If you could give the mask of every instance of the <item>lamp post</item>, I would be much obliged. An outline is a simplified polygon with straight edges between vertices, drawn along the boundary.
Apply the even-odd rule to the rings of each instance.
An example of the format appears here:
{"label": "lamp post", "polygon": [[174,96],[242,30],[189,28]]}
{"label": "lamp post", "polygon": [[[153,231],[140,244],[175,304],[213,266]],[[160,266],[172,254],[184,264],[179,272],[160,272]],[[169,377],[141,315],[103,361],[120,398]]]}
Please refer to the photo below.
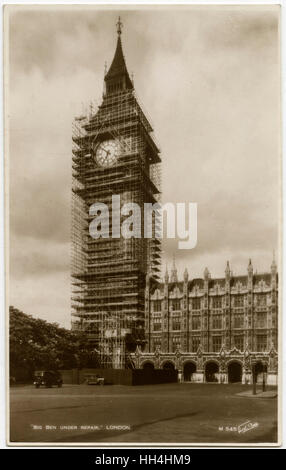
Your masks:
{"label": "lamp post", "polygon": [[253,385],[253,389],[252,394],[255,395],[256,395],[256,375],[255,364],[252,365],[252,369]]}
{"label": "lamp post", "polygon": [[265,362],[263,362],[263,375],[262,390],[264,393],[266,390],[266,379],[265,381],[266,375],[266,367],[267,367]]}

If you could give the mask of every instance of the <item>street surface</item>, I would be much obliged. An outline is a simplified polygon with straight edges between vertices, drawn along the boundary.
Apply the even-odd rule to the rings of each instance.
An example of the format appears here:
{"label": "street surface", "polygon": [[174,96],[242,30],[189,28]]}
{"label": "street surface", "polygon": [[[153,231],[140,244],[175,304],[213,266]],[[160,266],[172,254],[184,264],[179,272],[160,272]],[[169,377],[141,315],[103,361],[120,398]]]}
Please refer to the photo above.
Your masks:
{"label": "street surface", "polygon": [[64,445],[68,442],[75,443],[130,443],[225,443],[272,443],[277,441],[277,398],[240,396],[236,394],[252,389],[251,387],[239,384],[200,384],[185,383],[136,386],[107,385],[103,386],[73,385],[65,385],[61,388],[44,388],[36,389],[31,385],[12,387],[10,393],[11,412],[10,416],[11,428],[10,439],[12,443],[23,442],[55,443]]}

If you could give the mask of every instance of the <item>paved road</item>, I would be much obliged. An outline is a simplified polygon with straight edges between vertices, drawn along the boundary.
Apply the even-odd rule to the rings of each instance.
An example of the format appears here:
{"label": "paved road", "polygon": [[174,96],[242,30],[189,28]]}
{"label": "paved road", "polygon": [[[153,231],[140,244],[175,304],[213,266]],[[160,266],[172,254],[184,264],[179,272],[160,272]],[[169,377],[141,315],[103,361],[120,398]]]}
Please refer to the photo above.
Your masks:
{"label": "paved road", "polygon": [[135,387],[114,385],[104,387],[83,385],[64,385],[63,388],[36,389],[31,386],[12,386],[10,395],[11,409],[10,419],[11,427],[10,442],[36,442],[64,444],[68,442],[99,443],[119,443],[123,442],[154,443],[269,443],[277,442],[277,398],[252,398],[242,397],[236,394],[250,388],[239,384],[185,384],[140,385]]}

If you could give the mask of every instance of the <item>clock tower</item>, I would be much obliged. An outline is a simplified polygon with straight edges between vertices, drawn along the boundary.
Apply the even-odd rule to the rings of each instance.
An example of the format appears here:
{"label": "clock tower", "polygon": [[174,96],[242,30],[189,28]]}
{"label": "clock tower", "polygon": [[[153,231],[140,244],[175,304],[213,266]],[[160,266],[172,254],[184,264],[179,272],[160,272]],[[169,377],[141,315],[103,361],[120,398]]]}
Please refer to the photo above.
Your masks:
{"label": "clock tower", "polygon": [[[109,366],[117,368],[114,350],[125,348],[131,352],[139,342],[144,340],[144,293],[146,276],[158,279],[160,270],[161,257],[161,247],[160,240],[154,238],[144,238],[144,203],[157,203],[160,193],[160,152],[154,140],[152,127],[137,99],[132,81],[127,70],[121,42],[122,24],[119,17],[117,25],[117,44],[114,58],[104,78],[105,88],[102,102],[95,113],[91,112],[89,116],[79,116],[75,118],[73,136],[72,241],[72,328],[87,331],[90,340],[97,345]],[[127,203],[136,203],[141,209],[140,223],[141,229],[141,238],[124,238],[120,233],[113,238],[111,224],[115,219],[121,223],[127,218],[122,215],[122,206]],[[92,238],[89,232],[89,225],[94,217],[89,215],[89,209],[95,203],[104,203],[109,207],[110,215],[109,222],[110,226],[109,237]],[[120,196],[120,202],[116,207],[112,206],[113,196]],[[110,347],[112,341],[116,349]]]}

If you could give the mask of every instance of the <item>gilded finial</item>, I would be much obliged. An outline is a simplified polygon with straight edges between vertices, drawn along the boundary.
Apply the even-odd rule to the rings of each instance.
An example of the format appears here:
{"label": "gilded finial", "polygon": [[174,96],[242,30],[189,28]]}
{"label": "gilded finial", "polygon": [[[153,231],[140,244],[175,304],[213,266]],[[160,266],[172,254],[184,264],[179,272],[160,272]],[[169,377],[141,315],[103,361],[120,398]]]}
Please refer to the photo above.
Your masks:
{"label": "gilded finial", "polygon": [[118,18],[118,22],[116,24],[117,28],[117,32],[119,36],[120,36],[122,32],[122,28],[123,24],[122,24],[120,16]]}

